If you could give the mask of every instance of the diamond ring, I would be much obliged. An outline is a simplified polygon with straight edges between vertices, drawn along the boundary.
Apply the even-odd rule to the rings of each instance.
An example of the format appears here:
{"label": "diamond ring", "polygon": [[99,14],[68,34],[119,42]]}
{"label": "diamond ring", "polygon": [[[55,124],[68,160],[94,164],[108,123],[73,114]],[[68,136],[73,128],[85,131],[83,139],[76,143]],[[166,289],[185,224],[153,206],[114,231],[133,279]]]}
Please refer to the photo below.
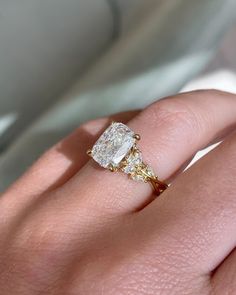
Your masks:
{"label": "diamond ring", "polygon": [[101,166],[108,169],[113,172],[118,171],[122,171],[127,174],[133,179],[138,181],[149,182],[155,190],[156,195],[160,195],[168,186],[167,184],[159,180],[157,176],[154,173],[151,167],[143,162],[142,157],[141,151],[137,148],[137,143],[140,139],[140,135],[139,135],[132,131],[129,127],[122,123],[112,122],[112,124],[106,129],[93,146],[93,147],[86,152],[90,156]]}

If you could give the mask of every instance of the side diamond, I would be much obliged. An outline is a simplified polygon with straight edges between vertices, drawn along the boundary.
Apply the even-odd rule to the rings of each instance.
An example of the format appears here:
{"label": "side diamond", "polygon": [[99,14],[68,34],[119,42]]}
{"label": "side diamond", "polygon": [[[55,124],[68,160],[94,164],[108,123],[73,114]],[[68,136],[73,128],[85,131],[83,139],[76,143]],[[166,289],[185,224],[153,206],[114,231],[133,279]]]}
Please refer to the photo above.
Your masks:
{"label": "side diamond", "polygon": [[135,149],[135,150],[131,152],[129,156],[128,156],[126,160],[126,164],[122,169],[125,173],[130,174],[131,174],[136,171],[136,167],[142,163],[142,157],[141,152],[137,149]]}

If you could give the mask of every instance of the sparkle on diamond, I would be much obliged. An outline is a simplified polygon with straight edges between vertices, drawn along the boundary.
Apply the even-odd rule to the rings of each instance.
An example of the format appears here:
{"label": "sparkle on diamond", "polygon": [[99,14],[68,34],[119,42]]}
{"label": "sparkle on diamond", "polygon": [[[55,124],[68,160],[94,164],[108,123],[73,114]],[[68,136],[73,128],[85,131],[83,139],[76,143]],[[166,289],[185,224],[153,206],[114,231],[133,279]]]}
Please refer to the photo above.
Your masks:
{"label": "sparkle on diamond", "polygon": [[138,150],[136,150],[135,153],[131,153],[127,159],[126,162],[127,160],[127,164],[123,169],[123,171],[128,174],[130,174],[136,170],[136,166],[141,164],[142,162],[142,156],[140,151]]}
{"label": "sparkle on diamond", "polygon": [[122,160],[128,153],[134,144],[135,142],[134,133],[132,130],[122,123],[112,123],[104,132],[97,141],[94,145],[92,149],[92,155],[93,159],[97,162],[103,167],[107,168],[110,165],[117,167]]}

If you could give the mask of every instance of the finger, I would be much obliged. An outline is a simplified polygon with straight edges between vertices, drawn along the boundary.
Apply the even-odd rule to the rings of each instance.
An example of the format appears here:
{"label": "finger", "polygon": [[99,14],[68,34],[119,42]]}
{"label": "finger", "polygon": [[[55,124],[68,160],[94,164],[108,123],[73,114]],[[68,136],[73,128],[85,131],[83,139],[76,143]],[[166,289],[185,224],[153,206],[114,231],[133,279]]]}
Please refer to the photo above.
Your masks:
{"label": "finger", "polygon": [[[236,122],[236,101],[233,95],[214,91],[196,92],[184,94],[155,103],[142,112],[127,124],[137,133],[141,134],[142,138],[139,144],[143,153],[144,162],[150,163],[161,179],[168,179],[197,151],[216,138],[224,131],[226,134]],[[151,191],[151,187],[141,182],[132,181],[121,173],[111,173],[107,170],[98,168],[97,164],[90,160],[70,181],[60,188],[63,203],[65,194],[69,200],[69,204],[78,206],[78,202],[84,202],[82,206],[87,206],[94,211],[117,213],[129,212],[135,210],[144,204],[150,199]]]}
{"label": "finger", "polygon": [[213,290],[213,294],[217,295],[228,294],[236,294],[236,250],[234,250],[225,260],[217,269],[213,274],[211,283]]}
{"label": "finger", "polygon": [[88,157],[86,155],[86,150],[94,141],[111,120],[122,120],[126,122],[132,118],[138,112],[133,111],[131,112],[126,112],[113,115],[109,117],[93,120],[83,124],[71,134],[44,153],[39,159],[19,180],[15,185],[23,187],[23,189],[31,193],[36,194],[44,192],[49,189],[55,188],[61,185],[71,177],[88,161]]}
{"label": "finger", "polygon": [[153,216],[149,218],[149,226],[153,228],[154,224],[158,227],[161,226],[165,227],[165,232],[158,231],[159,238],[165,241],[166,245],[174,245],[177,256],[182,252],[182,258],[185,257],[187,263],[191,263],[194,268],[200,272],[206,274],[214,270],[236,246],[236,207],[235,203],[236,191],[236,134],[233,135],[204,157],[183,174],[177,178],[170,189],[166,192],[165,197],[159,199],[143,210],[144,217]]}
{"label": "finger", "polygon": [[111,120],[121,120],[125,122],[129,120],[139,112],[137,111],[131,111],[112,115],[109,117],[97,119],[86,123],[82,125],[70,135],[44,153],[34,165],[15,183],[5,192],[1,198],[1,209],[5,208],[4,212],[8,214],[12,213],[14,215],[17,210],[26,206],[30,206],[31,200],[35,201],[37,196],[56,189],[62,185],[83,167],[89,159],[86,154],[86,150],[94,141]]}

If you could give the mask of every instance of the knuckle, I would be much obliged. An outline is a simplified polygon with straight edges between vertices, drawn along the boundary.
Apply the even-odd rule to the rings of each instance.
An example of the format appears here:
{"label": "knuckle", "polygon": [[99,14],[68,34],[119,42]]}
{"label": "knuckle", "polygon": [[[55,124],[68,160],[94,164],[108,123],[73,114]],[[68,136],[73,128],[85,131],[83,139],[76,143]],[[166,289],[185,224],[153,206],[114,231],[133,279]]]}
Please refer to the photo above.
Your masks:
{"label": "knuckle", "polygon": [[190,134],[194,133],[196,138],[201,132],[205,125],[200,122],[202,121],[199,114],[189,102],[180,95],[173,98],[168,98],[157,102],[153,104],[146,109],[147,115],[152,123],[161,127],[171,126],[175,129],[181,130],[181,132],[187,131],[186,134]]}
{"label": "knuckle", "polygon": [[20,285],[24,285],[25,290],[36,290],[38,291],[43,290],[49,286],[54,288],[54,280],[61,271],[63,267],[63,250],[65,253],[65,237],[53,231],[43,229],[42,227],[36,230],[37,229],[31,227],[29,228],[25,228],[17,232],[9,247],[4,252],[4,257],[1,258],[1,266],[0,271],[1,275],[0,282],[3,283],[5,279],[10,279],[9,283],[14,281]]}
{"label": "knuckle", "polygon": [[47,269],[49,265],[56,266],[60,260],[61,254],[67,250],[67,244],[68,238],[64,232],[57,231],[55,227],[50,225],[37,226],[37,229],[31,228],[25,232],[21,233],[20,238],[15,242],[21,246],[19,247],[25,251],[28,249],[31,253],[31,259],[41,263],[42,263]]}
{"label": "knuckle", "polygon": [[[116,272],[114,276],[116,280],[113,280],[113,287],[121,292],[118,294],[126,294],[128,289],[130,294],[137,294],[137,287],[142,288],[143,294],[166,294],[168,293],[167,289],[171,282],[176,282],[175,286],[171,286],[180,290],[185,289],[192,277],[187,273],[181,272],[180,267],[176,265],[174,267],[172,261],[170,257],[168,259],[168,263],[164,262],[160,257],[162,255],[155,255],[155,257],[149,254],[139,258],[134,261],[127,261],[127,265],[125,265],[125,272]],[[177,282],[178,275],[179,276],[180,271],[182,275],[182,282]],[[114,289],[110,289],[111,293],[109,291],[108,294],[113,294]],[[159,254],[163,254],[160,251]]]}
{"label": "knuckle", "polygon": [[200,90],[195,90],[190,92],[190,94],[195,95],[195,94],[200,95],[203,97],[216,97],[216,96],[218,97],[223,95],[227,93],[226,92],[216,89],[198,89]]}

